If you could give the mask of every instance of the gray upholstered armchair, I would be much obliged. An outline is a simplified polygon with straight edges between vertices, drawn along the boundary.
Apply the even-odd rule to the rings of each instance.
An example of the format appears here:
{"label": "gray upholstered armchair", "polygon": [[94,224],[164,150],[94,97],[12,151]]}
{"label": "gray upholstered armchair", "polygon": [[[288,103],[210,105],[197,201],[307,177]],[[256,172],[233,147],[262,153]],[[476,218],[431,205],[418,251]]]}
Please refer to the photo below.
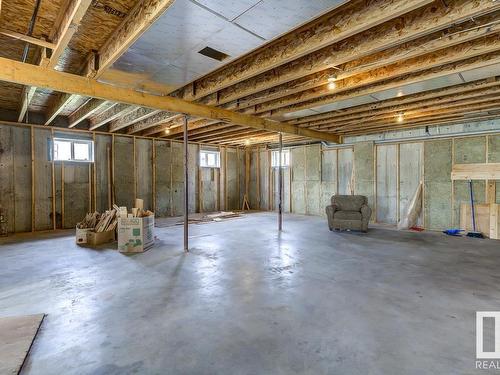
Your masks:
{"label": "gray upholstered armchair", "polygon": [[326,207],[326,212],[328,219],[329,230],[337,229],[342,230],[342,229],[359,230],[365,232],[367,232],[369,222],[371,215],[371,210],[367,203],[367,197],[360,195],[334,195],[331,199],[331,205]]}

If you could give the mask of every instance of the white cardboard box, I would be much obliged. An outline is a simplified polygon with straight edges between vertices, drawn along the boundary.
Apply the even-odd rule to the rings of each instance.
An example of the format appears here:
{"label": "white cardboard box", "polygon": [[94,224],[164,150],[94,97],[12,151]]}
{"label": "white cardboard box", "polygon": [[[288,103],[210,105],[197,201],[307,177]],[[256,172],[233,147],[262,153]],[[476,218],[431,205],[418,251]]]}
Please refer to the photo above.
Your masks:
{"label": "white cardboard box", "polygon": [[79,229],[81,228],[76,227],[76,229],[75,240],[76,244],[87,244],[87,236],[88,232],[92,230],[91,228]]}
{"label": "white cardboard box", "polygon": [[153,246],[154,242],[154,215],[142,217],[125,218],[121,217],[118,220],[118,249],[120,252],[129,253],[143,252]]}

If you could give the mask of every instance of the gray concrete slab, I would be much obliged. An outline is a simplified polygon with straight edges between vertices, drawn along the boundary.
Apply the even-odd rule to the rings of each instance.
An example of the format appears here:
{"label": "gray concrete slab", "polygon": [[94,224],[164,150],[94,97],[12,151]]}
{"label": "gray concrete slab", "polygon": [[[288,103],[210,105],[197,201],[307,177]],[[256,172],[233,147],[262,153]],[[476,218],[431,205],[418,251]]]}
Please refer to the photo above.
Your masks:
{"label": "gray concrete slab", "polygon": [[276,214],[256,213],[241,219],[219,223],[191,226],[191,254],[182,254],[182,226],[157,229],[157,246],[145,253],[127,257],[111,249],[91,250],[74,245],[71,231],[10,238],[0,241],[0,316],[47,313],[43,326],[33,346],[23,374],[389,374],[475,374],[475,310],[500,310],[498,241],[448,237],[439,233],[415,233],[376,228],[365,234],[329,232],[325,220],[318,217],[286,215],[283,234],[278,236]]}

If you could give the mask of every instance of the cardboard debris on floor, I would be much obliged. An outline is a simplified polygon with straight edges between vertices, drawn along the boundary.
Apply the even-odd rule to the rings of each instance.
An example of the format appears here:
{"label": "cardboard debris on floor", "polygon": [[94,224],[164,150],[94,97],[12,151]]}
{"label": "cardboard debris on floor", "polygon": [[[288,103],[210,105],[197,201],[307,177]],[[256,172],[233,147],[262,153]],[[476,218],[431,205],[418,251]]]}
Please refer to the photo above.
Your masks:
{"label": "cardboard debris on floor", "polygon": [[91,246],[95,246],[114,241],[115,239],[115,232],[117,225],[117,211],[114,209],[105,211],[102,215],[98,212],[88,213],[82,222],[78,223],[76,227],[76,243],[80,245],[86,244]]}

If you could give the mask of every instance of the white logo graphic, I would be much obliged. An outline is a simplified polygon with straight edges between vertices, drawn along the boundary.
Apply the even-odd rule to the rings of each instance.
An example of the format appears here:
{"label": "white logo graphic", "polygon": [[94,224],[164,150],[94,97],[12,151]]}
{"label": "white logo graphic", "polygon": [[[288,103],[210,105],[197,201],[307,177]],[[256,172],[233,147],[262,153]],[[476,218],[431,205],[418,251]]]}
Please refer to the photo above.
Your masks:
{"label": "white logo graphic", "polygon": [[[500,359],[500,311],[476,311],[476,359]],[[484,342],[483,336],[484,332],[483,326],[484,318],[493,318],[495,322],[494,338],[494,351],[485,351],[483,346]]]}

